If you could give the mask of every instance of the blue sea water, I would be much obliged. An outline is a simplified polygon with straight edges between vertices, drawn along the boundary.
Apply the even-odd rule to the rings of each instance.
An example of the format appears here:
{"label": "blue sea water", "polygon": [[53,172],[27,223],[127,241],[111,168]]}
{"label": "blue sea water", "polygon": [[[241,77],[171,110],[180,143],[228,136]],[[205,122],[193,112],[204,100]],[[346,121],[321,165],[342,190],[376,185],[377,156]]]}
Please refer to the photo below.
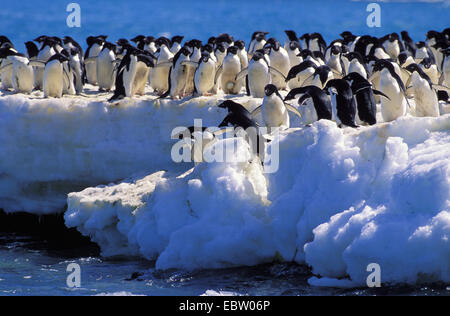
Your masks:
{"label": "blue sea water", "polygon": [[[0,33],[8,36],[15,42],[19,49],[24,49],[23,43],[42,34],[59,36],[70,35],[84,44],[84,38],[90,35],[107,34],[112,41],[122,37],[129,38],[139,34],[158,36],[182,34],[188,39],[195,38],[206,40],[211,36],[227,32],[240,39],[248,41],[253,31],[258,30],[270,31],[270,35],[285,40],[284,30],[293,29],[299,34],[316,31],[321,32],[328,42],[338,37],[339,32],[349,30],[356,34],[370,34],[377,36],[406,29],[415,40],[422,40],[427,30],[433,29],[440,30],[450,26],[450,1],[430,2],[406,1],[398,2],[380,2],[381,12],[381,27],[369,28],[365,22],[369,14],[366,10],[369,1],[325,0],[308,1],[296,0],[193,0],[189,1],[171,0],[129,1],[115,0],[34,0],[32,1],[2,1],[0,13]],[[70,2],[79,3],[81,10],[81,28],[69,28],[65,22],[69,13],[65,11]]]}
{"label": "blue sea water", "polygon": [[[179,1],[175,0],[143,1],[72,0],[81,6],[81,28],[69,28],[66,23],[67,16],[66,7],[72,1],[54,0],[36,0],[31,1],[2,1],[0,12],[0,33],[8,36],[20,51],[24,49],[23,43],[43,34],[60,36],[69,35],[84,44],[84,38],[90,35],[107,34],[112,41],[122,37],[129,38],[139,34],[158,36],[184,35],[186,39],[195,38],[206,40],[211,36],[227,32],[238,38],[248,41],[253,31],[263,29],[284,42],[284,30],[293,28],[299,35],[308,32],[320,31],[328,42],[338,37],[339,32],[349,30],[356,34],[370,34],[377,36],[406,29],[415,40],[422,40],[427,30],[433,29],[440,30],[450,26],[450,2],[381,2],[381,28],[369,28],[366,23],[368,1],[339,1],[261,0]],[[311,288],[306,282],[310,274],[305,267],[287,264],[279,264],[215,271],[202,271],[191,273],[177,271],[161,272],[155,271],[153,263],[134,259],[108,261],[84,249],[80,254],[67,249],[61,252],[47,247],[44,240],[25,235],[20,237],[0,232],[0,295],[86,295],[122,292],[151,295],[200,295],[207,290],[224,291],[239,294],[262,295],[358,294],[448,294],[448,288],[389,288],[376,292],[365,289],[340,290]],[[80,264],[82,271],[82,288],[73,290],[66,286],[67,264],[73,262]],[[144,273],[137,280],[126,281],[133,272]]]}

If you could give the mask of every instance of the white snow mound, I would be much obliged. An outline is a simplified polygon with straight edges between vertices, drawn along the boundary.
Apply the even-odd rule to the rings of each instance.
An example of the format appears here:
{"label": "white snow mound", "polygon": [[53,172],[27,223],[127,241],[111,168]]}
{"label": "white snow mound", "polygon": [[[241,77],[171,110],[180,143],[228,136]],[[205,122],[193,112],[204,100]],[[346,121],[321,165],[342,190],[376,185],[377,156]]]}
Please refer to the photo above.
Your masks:
{"label": "white snow mound", "polygon": [[365,285],[369,273],[366,269],[371,262],[381,266],[381,283],[450,281],[450,114],[436,118],[418,118],[407,116],[390,123],[382,123],[369,127],[339,129],[334,122],[321,120],[309,127],[289,129],[271,142],[272,149],[279,145],[279,170],[272,174],[264,174],[259,164],[237,159],[249,154],[248,144],[240,138],[221,140],[213,146],[232,141],[237,147],[236,162],[218,163],[202,163],[189,172],[176,176],[172,173],[158,172],[141,179],[134,177],[119,184],[86,189],[80,192],[69,194],[65,218],[67,226],[74,227],[100,245],[104,256],[137,255],[155,261],[158,269],[178,268],[191,269],[252,265],[277,260],[295,261],[310,264],[316,277],[309,282],[314,285]]}

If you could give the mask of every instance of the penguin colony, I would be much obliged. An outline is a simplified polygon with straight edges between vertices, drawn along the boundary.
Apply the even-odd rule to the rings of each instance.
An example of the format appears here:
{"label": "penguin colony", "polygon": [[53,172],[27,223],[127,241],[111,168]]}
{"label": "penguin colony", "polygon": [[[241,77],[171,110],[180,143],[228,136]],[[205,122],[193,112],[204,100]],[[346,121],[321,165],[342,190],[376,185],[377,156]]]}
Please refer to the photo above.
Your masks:
{"label": "penguin colony", "polygon": [[[28,94],[35,90],[41,90],[45,97],[61,97],[65,95],[82,95],[85,83],[98,87],[99,92],[112,92],[111,102],[136,95],[144,95],[146,86],[150,87],[159,98],[169,97],[175,99],[191,96],[215,95],[220,89],[226,94],[236,95],[244,92],[255,98],[263,98],[261,106],[252,113],[248,113],[231,101],[221,106],[230,109],[239,109],[239,114],[229,115],[224,122],[236,126],[258,125],[251,118],[260,111],[264,122],[268,128],[289,128],[289,111],[301,117],[301,112],[310,114],[311,122],[322,119],[333,120],[340,126],[357,127],[361,125],[372,125],[377,123],[377,103],[384,121],[389,122],[407,114],[418,116],[440,116],[439,101],[448,102],[448,91],[450,84],[450,27],[442,31],[427,31],[425,41],[414,42],[407,32],[394,33],[378,38],[367,35],[358,36],[346,31],[327,45],[320,33],[303,34],[300,38],[293,30],[285,31],[287,37],[282,45],[275,37],[267,38],[269,33],[260,31],[254,32],[248,45],[243,40],[235,40],[230,34],[222,34],[208,39],[207,43],[194,39],[183,42],[184,36],[175,36],[171,38],[139,35],[132,39],[120,39],[114,43],[107,41],[107,35],[89,36],[86,40],[86,51],[71,37],[42,36],[25,43],[26,54],[18,52],[11,41],[5,36],[0,36],[0,80],[2,89]],[[287,102],[298,102],[298,108]],[[409,103],[414,99],[414,107]]]}

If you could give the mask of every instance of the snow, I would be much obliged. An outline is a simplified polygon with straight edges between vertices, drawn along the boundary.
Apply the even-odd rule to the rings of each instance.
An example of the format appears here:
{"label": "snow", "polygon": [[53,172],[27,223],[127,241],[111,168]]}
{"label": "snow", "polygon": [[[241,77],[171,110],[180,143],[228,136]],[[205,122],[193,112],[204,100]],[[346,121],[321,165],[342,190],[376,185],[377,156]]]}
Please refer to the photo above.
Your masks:
{"label": "snow", "polygon": [[[204,126],[217,126],[226,115],[226,111],[215,106],[219,99],[224,99],[223,95],[206,98],[185,99],[180,101],[162,100],[155,100],[155,96],[148,95],[131,99],[125,99],[117,104],[111,104],[106,101],[112,94],[98,94],[96,88],[89,87],[83,96],[72,97],[68,96],[58,99],[44,99],[41,92],[34,92],[31,96],[0,91],[0,141],[2,145],[0,151],[0,208],[8,212],[24,211],[37,214],[57,213],[63,211],[68,193],[81,190],[87,187],[119,181],[136,174],[147,174],[162,170],[170,170],[179,171],[187,169],[186,164],[176,164],[170,158],[170,151],[175,141],[170,138],[172,129],[178,126],[192,126],[195,118],[202,118]],[[256,107],[256,102],[246,97],[240,97],[241,101]]]}
{"label": "snow", "polygon": [[66,202],[65,221],[67,226],[76,228],[99,245],[104,257],[137,256],[156,261],[156,269],[183,269],[187,270],[249,266],[276,261],[293,261],[311,266],[314,275],[309,281],[310,285],[344,287],[365,286],[370,262],[381,265],[381,283],[450,282],[450,113],[434,118],[405,116],[394,121],[356,129],[338,128],[334,122],[324,120],[305,126],[291,116],[291,128],[282,132],[271,141],[267,151],[280,154],[276,173],[265,173],[259,162],[250,160],[250,148],[245,140],[237,137],[219,140],[207,148],[205,155],[219,152],[224,146],[235,149],[231,161],[194,164],[173,162],[170,155],[175,140],[170,137],[175,126],[192,126],[195,119],[202,118],[204,126],[217,126],[227,113],[215,105],[229,97],[252,110],[263,101],[245,96],[216,96],[177,100],[156,100],[151,94],[110,104],[106,101],[109,96],[90,89],[83,96],[44,100],[37,91],[30,96],[1,94],[0,101],[0,207],[8,212],[23,211],[38,214],[63,212]]}
{"label": "snow", "polygon": [[260,164],[238,159],[249,152],[248,144],[239,138],[221,140],[212,146],[221,146],[223,142],[235,142],[237,149],[235,162],[219,163],[202,163],[185,173],[161,172],[142,178],[132,177],[120,184],[90,188],[69,195],[65,218],[67,227],[75,227],[100,245],[104,256],[140,256],[155,261],[158,269],[198,269],[253,265],[281,260],[309,264],[316,277],[310,278],[310,284],[318,286],[366,286],[367,267],[371,262],[381,265],[381,283],[450,282],[450,145],[450,114],[435,118],[403,117],[393,122],[355,129],[348,128],[340,129],[332,122],[323,120],[302,128],[292,128],[283,132],[270,143],[271,148],[279,147],[279,170],[275,173],[264,174]]}

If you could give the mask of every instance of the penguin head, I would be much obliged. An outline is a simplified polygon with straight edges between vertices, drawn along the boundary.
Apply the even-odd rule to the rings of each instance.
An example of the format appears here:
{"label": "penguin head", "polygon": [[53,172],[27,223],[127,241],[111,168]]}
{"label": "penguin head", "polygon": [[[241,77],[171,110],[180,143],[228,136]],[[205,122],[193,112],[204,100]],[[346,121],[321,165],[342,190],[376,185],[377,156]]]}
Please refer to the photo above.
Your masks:
{"label": "penguin head", "polygon": [[181,44],[181,43],[184,38],[184,36],[182,36],[176,35],[177,36],[173,36],[171,39],[171,43],[172,47],[175,43]]}
{"label": "penguin head", "polygon": [[434,64],[430,57],[427,57],[423,59],[420,63],[420,65],[421,65],[427,69],[429,69],[433,64],[434,66]]}
{"label": "penguin head", "polygon": [[257,31],[255,32],[254,32],[252,36],[252,40],[257,40],[255,41],[261,42],[261,41],[266,39],[266,35],[270,33],[269,32]]}
{"label": "penguin head", "polygon": [[208,62],[211,57],[210,54],[211,53],[207,51],[203,51],[201,57],[201,62],[206,63]]}
{"label": "penguin head", "polygon": [[291,41],[298,42],[298,39],[295,31],[291,30],[286,30],[284,31],[287,36],[290,42]]}
{"label": "penguin head", "polygon": [[331,48],[331,54],[335,55],[339,55],[342,51],[342,50],[341,46],[337,45],[333,45]]}
{"label": "penguin head", "polygon": [[42,43],[49,37],[45,35],[42,35],[34,39],[32,40],[39,43]]}
{"label": "penguin head", "polygon": [[297,56],[301,57],[305,60],[308,56],[313,57],[313,56],[312,52],[308,49],[303,49]]}
{"label": "penguin head", "polygon": [[155,43],[157,46],[159,48],[163,46],[166,46],[168,49],[170,46],[170,40],[166,37],[159,37],[155,42]]}
{"label": "penguin head", "polygon": [[229,112],[237,112],[242,111],[242,109],[246,110],[245,109],[242,105],[231,100],[227,100],[218,105],[218,107],[222,108],[226,108],[228,111]]}
{"label": "penguin head", "polygon": [[374,73],[383,69],[385,69],[389,70],[390,73],[395,72],[394,68],[391,62],[387,60],[383,59],[378,59],[375,63],[373,70]]}
{"label": "penguin head", "polygon": [[259,51],[257,51],[253,54],[252,59],[255,61],[257,61],[261,59],[264,60],[264,54]]}
{"label": "penguin head", "polygon": [[300,52],[301,49],[301,46],[299,42],[297,41],[291,41],[289,44],[289,48],[291,51],[295,51],[297,48]]}
{"label": "penguin head", "polygon": [[152,36],[147,36],[145,39],[145,44],[149,45],[150,44],[155,42],[155,38]]}
{"label": "penguin head", "polygon": [[227,50],[227,55],[232,54],[232,55],[236,55],[238,51],[238,48],[235,46],[230,46]]}
{"label": "penguin head", "polygon": [[118,47],[114,44],[110,42],[105,42],[103,46],[102,51],[106,49],[107,49],[115,53],[117,48]]}
{"label": "penguin head", "polygon": [[389,34],[388,40],[392,43],[392,42],[399,41],[399,37],[397,33],[394,32],[394,33]]}
{"label": "penguin head", "polygon": [[408,32],[404,30],[400,32],[402,40],[405,41],[410,41],[411,39],[411,38],[408,33]]}
{"label": "penguin head", "polygon": [[270,46],[270,48],[276,50],[274,51],[278,51],[280,49],[281,45],[280,43],[276,38],[272,37],[268,39],[266,45],[264,46]]}
{"label": "penguin head", "polygon": [[225,53],[226,49],[225,45],[223,44],[225,43],[218,43],[216,46],[216,51],[215,49],[216,53],[218,51],[222,53]]}
{"label": "penguin head", "polygon": [[202,54],[202,56],[204,52],[208,53],[210,53],[208,54],[213,53],[214,49],[214,48],[213,44],[207,43],[209,44],[207,44],[203,46],[202,46],[201,50]]}
{"label": "penguin head", "polygon": [[407,67],[403,68],[411,73],[413,73],[415,71],[419,72],[417,73],[421,73],[423,72],[421,68],[415,63],[411,63],[411,65],[410,63]]}
{"label": "penguin head", "polygon": [[213,36],[209,38],[207,42],[209,44],[215,45],[216,43],[216,37]]}
{"label": "penguin head", "polygon": [[144,41],[145,37],[144,35],[137,35],[137,36],[131,39],[131,41],[137,44]]}
{"label": "penguin head", "polygon": [[362,75],[356,72],[352,72],[348,74],[342,78],[347,81],[363,82],[367,81]]}
{"label": "penguin head", "polygon": [[316,68],[314,75],[315,76],[319,75],[318,76],[323,86],[328,79],[329,73],[331,72],[331,68],[329,66],[325,65],[324,65]]}
{"label": "penguin head", "polygon": [[31,42],[33,41],[29,41],[25,43],[25,45],[29,58],[32,58],[37,56],[39,52],[39,50],[35,43]]}
{"label": "penguin head", "polygon": [[202,41],[195,39],[193,39],[187,42],[187,46],[191,47],[193,49],[198,48],[196,49],[201,49],[202,43]]}
{"label": "penguin head", "polygon": [[219,43],[225,43],[229,45],[232,45],[234,41],[234,39],[230,34],[226,33],[221,33],[216,39],[216,44]]}
{"label": "penguin head", "polygon": [[239,50],[244,50],[245,48],[245,42],[242,40],[238,40],[234,42],[234,46],[238,47]]}
{"label": "penguin head", "polygon": [[270,96],[274,94],[274,93],[277,94],[278,92],[278,90],[275,85],[271,84],[269,84],[265,86],[264,91],[266,96]]}
{"label": "penguin head", "polygon": [[9,56],[13,56],[17,54],[17,51],[10,47],[4,47],[0,48],[0,59],[3,59],[8,57]]}
{"label": "penguin head", "polygon": [[188,46],[183,46],[180,50],[180,52],[179,50],[180,55],[189,56],[191,55],[191,51]]}
{"label": "penguin head", "polygon": [[407,51],[403,51],[398,55],[397,59],[398,57],[399,65],[401,66],[405,63],[408,57],[411,56],[409,52]]}
{"label": "penguin head", "polygon": [[443,39],[443,35],[439,32],[434,30],[429,30],[426,35],[426,39],[429,41],[434,39],[436,41],[441,40]]}
{"label": "penguin head", "polygon": [[118,40],[117,39],[116,44],[119,46],[123,47],[129,45],[131,46],[128,40],[123,38],[122,38]]}
{"label": "penguin head", "polygon": [[[61,53],[58,53],[54,55],[47,61],[49,62],[54,60],[58,60],[61,64],[62,63],[69,61],[68,55],[67,57],[65,54]],[[63,51],[64,51],[63,49],[62,53]]]}
{"label": "penguin head", "polygon": [[416,43],[417,48],[422,48],[426,47],[426,45],[424,41],[420,41]]}
{"label": "penguin head", "polygon": [[349,43],[355,40],[356,38],[355,34],[354,36],[350,31],[345,31],[340,34],[340,35],[344,40],[347,43]]}

